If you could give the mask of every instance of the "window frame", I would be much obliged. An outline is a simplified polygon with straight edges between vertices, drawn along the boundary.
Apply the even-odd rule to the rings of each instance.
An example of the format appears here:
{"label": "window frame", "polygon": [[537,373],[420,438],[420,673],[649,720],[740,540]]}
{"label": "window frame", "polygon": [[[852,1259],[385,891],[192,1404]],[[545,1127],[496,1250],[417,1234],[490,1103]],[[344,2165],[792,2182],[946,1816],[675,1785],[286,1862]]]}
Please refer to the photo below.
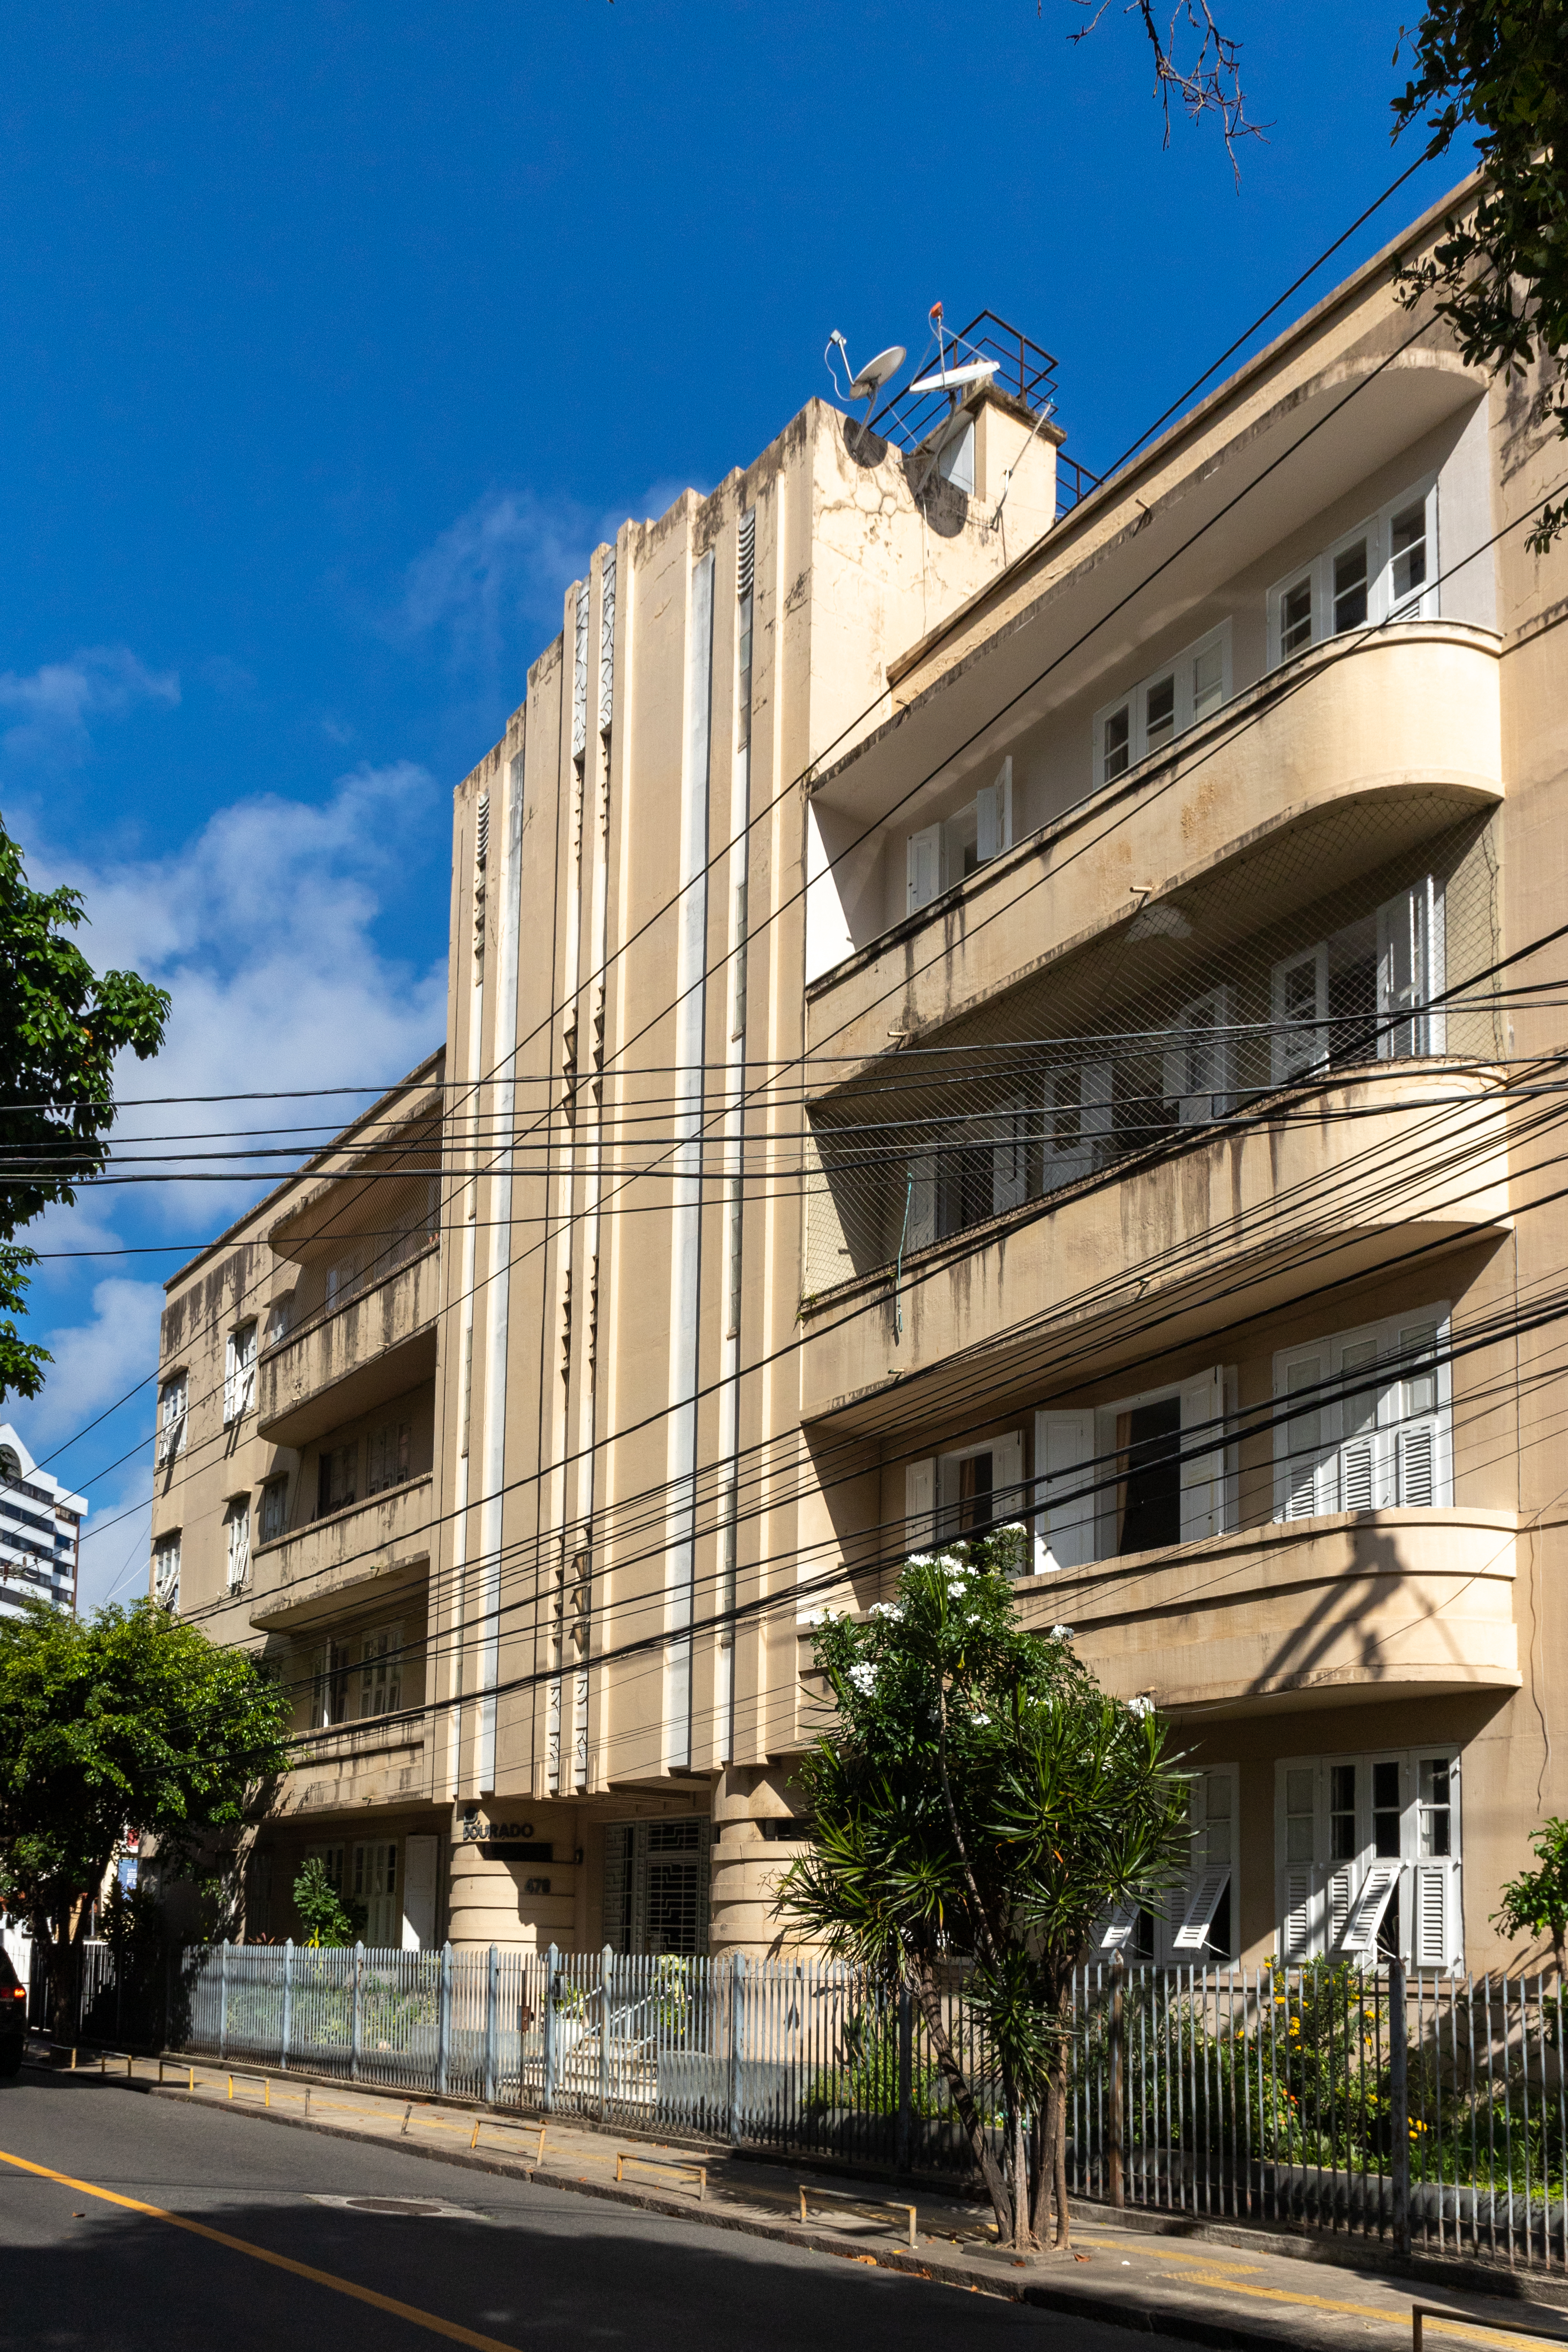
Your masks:
{"label": "window frame", "polygon": [[[1318,1365],[1315,1385],[1329,1391],[1311,1411],[1318,1415],[1318,1439],[1302,1444],[1293,1435],[1295,1418],[1276,1420],[1273,1431],[1274,1523],[1394,1509],[1453,1507],[1453,1440],[1450,1367],[1444,1358],[1451,1335],[1451,1304],[1438,1300],[1275,1350],[1272,1362],[1272,1394],[1277,1406],[1288,1401],[1290,1370],[1312,1361]],[[1369,1431],[1364,1420],[1347,1428],[1346,1406],[1355,1400],[1335,1391],[1345,1376],[1344,1352],[1375,1344],[1378,1371],[1374,1421]],[[1404,1395],[1410,1375],[1396,1368],[1408,1361],[1401,1339],[1428,1326],[1433,1331],[1434,1404],[1410,1409]],[[1406,1451],[1400,1440],[1424,1424],[1430,1428],[1430,1502],[1403,1500]],[[1366,1444],[1371,1501],[1345,1503],[1352,1470],[1343,1458],[1346,1448]],[[1297,1508],[1311,1478],[1312,1507]]]}
{"label": "window frame", "polygon": [[158,1432],[156,1455],[157,1466],[162,1467],[172,1463],[184,1449],[189,1412],[189,1383],[188,1368],[181,1367],[165,1374],[160,1387]]}
{"label": "window frame", "polygon": [[[1388,1903],[1397,1894],[1397,1952],[1406,1968],[1449,1975],[1464,1969],[1462,1748],[1457,1741],[1437,1738],[1410,1746],[1281,1758],[1275,1761],[1275,1953],[1281,1965],[1296,1966],[1308,1959],[1343,1958],[1373,1969],[1386,1967],[1393,1937],[1386,1933]],[[1421,1853],[1423,1770],[1434,1762],[1447,1769],[1448,1852],[1440,1855]],[[1400,1771],[1399,1849],[1396,1856],[1378,1853],[1375,1778],[1378,1767],[1393,1763]],[[1288,1822],[1307,1817],[1288,1811],[1289,1775],[1312,1773],[1312,1859],[1289,1853]],[[1333,1853],[1332,1802],[1334,1774],[1347,1766],[1355,1771],[1352,1850]],[[1430,1931],[1429,1897],[1434,1879],[1442,1881],[1441,1958],[1420,1955],[1420,1942]],[[1397,1875],[1388,1886],[1389,1865],[1397,1864]],[[1385,1884],[1370,1884],[1375,1871]]]}
{"label": "window frame", "polygon": [[[1152,753],[1169,751],[1190,729],[1223,710],[1234,693],[1230,620],[1228,616],[1098,709],[1092,719],[1093,790],[1122,782]],[[1217,648],[1220,651],[1221,686],[1219,699],[1207,712],[1197,712],[1196,672],[1200,660]],[[1148,702],[1151,692],[1169,680],[1173,685],[1173,720],[1170,733],[1152,747],[1149,740]],[[1107,773],[1107,729],[1124,715],[1126,725],[1124,762],[1112,773]]]}
{"label": "window frame", "polygon": [[[953,849],[973,820],[976,849],[975,874],[1012,848],[1015,843],[1013,764],[1011,755],[1004,757],[990,782],[978,787],[971,799],[905,836],[905,914],[913,916],[936,901],[950,888],[973,877],[953,870]],[[927,860],[931,888],[924,889],[917,877],[922,858]],[[981,841],[989,836],[995,845],[981,856]]]}
{"label": "window frame", "polygon": [[230,1596],[243,1591],[249,1582],[251,1560],[251,1518],[249,1490],[228,1498],[224,1516],[225,1540],[225,1591]]}
{"label": "window frame", "polygon": [[224,1427],[228,1428],[242,1420],[254,1402],[257,1353],[258,1324],[254,1317],[234,1327],[226,1336],[224,1396]]}
{"label": "window frame", "polygon": [[[350,1669],[358,1679],[354,1719],[363,1721],[380,1720],[402,1711],[403,1625],[400,1619],[365,1630],[355,1640],[357,1654]],[[386,1704],[373,1706],[368,1703],[379,1680]]]}
{"label": "window frame", "polygon": [[[178,1614],[181,1577],[183,1528],[166,1531],[154,1538],[152,1548],[153,1591],[155,1601],[169,1609],[172,1614]],[[172,1571],[169,1573],[165,1564],[171,1552],[172,1556]]]}
{"label": "window frame", "polygon": [[[1276,581],[1267,593],[1268,665],[1270,671],[1355,628],[1376,628],[1396,622],[1431,620],[1440,617],[1437,476],[1433,473],[1421,478]],[[1402,600],[1394,596],[1392,532],[1396,516],[1418,500],[1425,506],[1426,576],[1420,588]],[[1368,543],[1367,615],[1364,623],[1351,624],[1346,630],[1322,625],[1334,607],[1334,562],[1360,539]],[[1305,582],[1311,589],[1310,635],[1288,651],[1284,646],[1282,620],[1285,597]]]}

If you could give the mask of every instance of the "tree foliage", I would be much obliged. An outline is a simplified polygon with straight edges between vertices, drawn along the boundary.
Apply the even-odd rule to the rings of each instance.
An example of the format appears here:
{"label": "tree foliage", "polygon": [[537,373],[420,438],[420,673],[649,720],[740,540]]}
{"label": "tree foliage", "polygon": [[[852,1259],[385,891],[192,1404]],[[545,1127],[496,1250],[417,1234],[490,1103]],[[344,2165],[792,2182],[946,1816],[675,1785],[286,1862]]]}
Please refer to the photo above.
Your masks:
{"label": "tree foliage", "polygon": [[1531,1834],[1531,1846],[1537,1858],[1537,1868],[1523,1873],[1502,1887],[1500,1907],[1492,1916],[1492,1923],[1504,1937],[1551,1935],[1560,1981],[1564,1976],[1564,1947],[1568,1930],[1568,1821],[1551,1816]]}
{"label": "tree foliage", "polygon": [[[1077,1659],[1068,1634],[1033,1635],[1018,1626],[1008,1533],[906,1563],[894,1602],[878,1606],[865,1622],[830,1616],[816,1630],[815,1659],[829,1685],[838,1720],[813,1745],[797,1775],[815,1812],[815,1843],[782,1877],[778,1910],[883,1984],[910,1988],[993,2204],[1002,2239],[1021,2245],[1043,2222],[1049,2180],[1056,2182],[1058,2243],[1068,2234],[1061,2171],[1065,2012],[1072,1971],[1102,1915],[1136,1895],[1155,1900],[1187,1863],[1186,1782],[1166,1758],[1164,1728],[1154,1716],[1111,1700]],[[965,2060],[946,2032],[943,1991],[960,1970],[1004,2088],[1006,2160],[997,2164]],[[1024,2161],[1025,2119],[1045,2114],[1030,2168]]]}
{"label": "tree foliage", "polygon": [[343,1948],[353,1944],[362,1937],[369,1917],[365,1905],[343,1895],[329,1877],[325,1864],[319,1855],[306,1861],[292,1887],[294,1905],[305,1931],[305,1942],[312,1948]]}
{"label": "tree foliage", "polygon": [[[1401,298],[1409,307],[1429,298],[1436,313],[1449,323],[1465,361],[1493,374],[1539,374],[1535,415],[1568,438],[1568,381],[1563,372],[1568,326],[1568,0],[1431,0],[1409,40],[1414,71],[1394,105],[1396,136],[1418,121],[1427,130],[1427,156],[1440,156],[1469,126],[1484,179],[1469,209],[1449,216],[1431,253],[1400,271]],[[1542,554],[1568,523],[1568,500],[1547,501],[1529,541]]]}
{"label": "tree foliage", "polygon": [[[15,1245],[15,1235],[50,1204],[73,1202],[76,1185],[103,1171],[113,1115],[112,1082],[115,1059],[125,1049],[144,1061],[161,1047],[170,1003],[166,994],[128,971],[96,974],[70,935],[85,919],[82,896],[69,887],[40,893],[29,887],[16,845],[0,829],[0,1142],[8,1179],[0,1202],[0,1317],[23,1310],[35,1254]],[[0,1319],[0,1396],[37,1394],[49,1356]]]}
{"label": "tree foliage", "polygon": [[246,1652],[215,1646],[198,1630],[142,1600],[128,1608],[108,1606],[80,1621],[37,1602],[0,1624],[0,1900],[25,1917],[47,1952],[57,2013],[68,1998],[71,1964],[93,1899],[127,1825],[156,1835],[163,1864],[178,1867],[206,1834],[242,1823],[250,1790],[287,1764],[287,1696]]}

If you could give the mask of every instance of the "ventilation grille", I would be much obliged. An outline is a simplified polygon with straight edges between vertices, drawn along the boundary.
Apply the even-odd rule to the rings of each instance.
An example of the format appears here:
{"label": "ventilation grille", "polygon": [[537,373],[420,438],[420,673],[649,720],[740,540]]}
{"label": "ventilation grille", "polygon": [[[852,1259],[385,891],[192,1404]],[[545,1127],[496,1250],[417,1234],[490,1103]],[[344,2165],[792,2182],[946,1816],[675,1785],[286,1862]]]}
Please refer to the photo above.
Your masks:
{"label": "ventilation grille", "polygon": [[740,521],[737,564],[737,598],[743,600],[753,593],[754,573],[756,512],[754,509],[743,515]]}

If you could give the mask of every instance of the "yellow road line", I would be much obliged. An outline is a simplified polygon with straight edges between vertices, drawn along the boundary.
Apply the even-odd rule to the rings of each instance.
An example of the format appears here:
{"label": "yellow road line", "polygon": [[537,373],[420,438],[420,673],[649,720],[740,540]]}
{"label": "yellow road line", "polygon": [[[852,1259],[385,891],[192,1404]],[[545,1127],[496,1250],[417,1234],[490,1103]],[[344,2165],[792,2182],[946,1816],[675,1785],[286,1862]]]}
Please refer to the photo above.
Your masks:
{"label": "yellow road line", "polygon": [[[1404,2330],[1409,2324],[1407,2312],[1247,2284],[1239,2270],[1210,2263],[1207,2268],[1179,2273],[1156,2273],[1188,2285],[1206,2285],[1258,2299],[1265,2299],[1313,2309],[1379,2320]],[[1460,2322],[1424,2318],[1423,2326],[1466,2336],[1482,2336],[1489,2344],[1517,2347],[1519,2352],[1531,2352],[1541,2339],[1504,2335],[1489,2323],[1479,2321],[1469,2326]]]}
{"label": "yellow road line", "polygon": [[516,2347],[350,2281],[176,2213],[129,2197],[1,2150],[0,2161],[116,2206],[169,2223],[176,2228],[368,2305],[481,2352],[516,2352]]}

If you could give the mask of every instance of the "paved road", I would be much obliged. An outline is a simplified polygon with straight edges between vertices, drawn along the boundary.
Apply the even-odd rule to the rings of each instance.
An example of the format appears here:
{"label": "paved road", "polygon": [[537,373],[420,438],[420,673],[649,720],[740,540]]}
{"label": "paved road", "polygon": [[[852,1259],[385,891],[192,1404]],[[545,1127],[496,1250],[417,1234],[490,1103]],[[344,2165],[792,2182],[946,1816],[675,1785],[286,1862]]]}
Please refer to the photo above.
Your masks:
{"label": "paved road", "polygon": [[[423,2352],[443,2342],[521,2352],[902,2352],[928,2340],[946,2352],[1129,2352],[1130,2334],[795,2249],[401,2155],[130,2094],[87,2077],[26,2072],[0,2087],[0,2152],[243,2242],[237,2246],[0,2161],[0,2346],[56,2352],[344,2352],[345,2344]],[[363,2196],[436,2202],[456,2210],[425,2217],[357,2211],[326,2200]],[[1142,2336],[1154,2352],[1169,2339]]]}

